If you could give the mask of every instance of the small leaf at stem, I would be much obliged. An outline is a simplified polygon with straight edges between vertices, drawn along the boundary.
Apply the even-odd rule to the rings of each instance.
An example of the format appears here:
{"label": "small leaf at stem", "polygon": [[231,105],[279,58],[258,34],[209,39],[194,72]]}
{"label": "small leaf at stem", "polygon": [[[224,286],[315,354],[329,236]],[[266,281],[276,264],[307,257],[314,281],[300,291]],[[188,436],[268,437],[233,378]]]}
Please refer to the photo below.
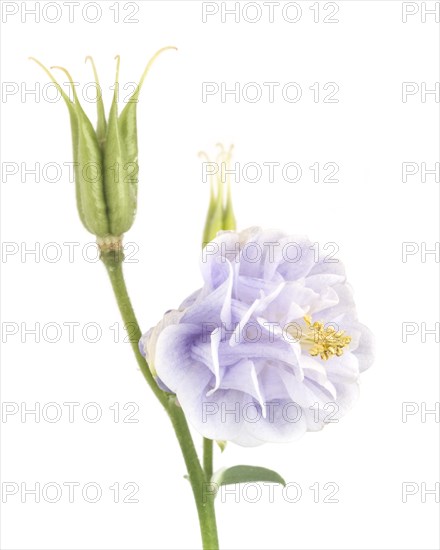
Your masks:
{"label": "small leaf at stem", "polygon": [[284,486],[287,485],[285,481],[279,474],[272,470],[262,467],[243,465],[238,465],[230,468],[223,468],[214,473],[211,479],[211,482],[219,486],[239,483],[260,482],[269,482],[278,483]]}
{"label": "small leaf at stem", "polygon": [[227,441],[221,440],[216,440],[216,443],[220,449],[221,452],[223,453],[227,445]]}

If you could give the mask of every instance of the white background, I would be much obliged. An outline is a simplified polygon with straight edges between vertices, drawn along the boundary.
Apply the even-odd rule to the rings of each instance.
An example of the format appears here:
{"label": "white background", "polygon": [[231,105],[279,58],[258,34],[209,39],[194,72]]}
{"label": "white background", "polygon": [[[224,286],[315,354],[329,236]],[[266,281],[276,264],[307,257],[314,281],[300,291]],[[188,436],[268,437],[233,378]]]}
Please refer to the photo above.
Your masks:
{"label": "white background", "polygon": [[[271,184],[265,172],[258,183],[241,178],[233,187],[235,209],[240,229],[254,224],[307,235],[314,241],[337,243],[356,297],[360,319],[374,331],[377,342],[375,366],[362,376],[360,401],[345,419],[293,444],[246,449],[230,444],[224,454],[216,453],[216,467],[245,463],[271,467],[303,489],[298,503],[287,502],[276,487],[272,503],[267,486],[256,503],[249,502],[255,492],[216,501],[220,540],[222,549],[431,549],[439,546],[438,506],[432,493],[422,502],[422,482],[430,490],[439,479],[438,426],[433,415],[414,414],[402,423],[403,402],[432,409],[439,400],[437,348],[433,334],[423,344],[420,332],[402,343],[402,322],[413,322],[431,329],[438,318],[438,266],[433,255],[414,254],[402,263],[402,242],[412,242],[432,248],[438,239],[438,183],[431,174],[423,184],[419,173],[402,183],[402,162],[426,163],[429,169],[438,158],[438,96],[416,94],[402,101],[402,82],[414,82],[432,89],[438,81],[439,29],[432,14],[422,23],[422,3],[412,3],[418,12],[403,23],[401,1],[338,1],[337,23],[323,23],[325,2],[319,2],[320,21],[315,23],[311,2],[299,2],[302,14],[296,23],[285,22],[279,5],[270,24],[267,8],[257,23],[220,19],[220,12],[202,23],[202,3],[198,1],[138,2],[137,24],[121,22],[131,9],[120,1],[120,23],[115,22],[114,2],[99,2],[103,15],[97,23],[86,22],[79,7],[71,24],[66,6],[58,23],[22,19],[22,7],[2,24],[2,81],[17,84],[19,92],[2,98],[2,162],[33,165],[72,161],[68,114],[64,104],[20,92],[48,82],[41,69],[27,59],[31,54],[48,65],[65,65],[82,86],[91,81],[91,67],[82,63],[86,55],[94,55],[108,108],[114,76],[114,55],[121,54],[121,84],[137,81],[149,57],[160,47],[174,44],[180,50],[163,53],[147,78],[138,109],[140,178],[138,216],[125,241],[138,243],[137,262],[125,265],[127,282],[143,331],[201,285],[197,262],[208,194],[197,153],[201,148],[214,156],[216,142],[235,143],[235,162],[298,162],[304,171],[298,183],[286,182],[279,173]],[[111,326],[121,322],[103,266],[83,258],[84,247],[95,239],[80,224],[67,172],[54,184],[28,175],[24,183],[21,171],[2,180],[2,242],[17,243],[18,253],[2,257],[2,317],[3,327],[2,400],[30,408],[52,402],[79,402],[71,424],[65,406],[59,422],[36,421],[31,414],[22,423],[19,413],[2,418],[2,483],[98,483],[104,494],[97,504],[85,502],[79,490],[71,504],[65,491],[58,504],[14,494],[3,504],[2,549],[192,549],[200,546],[195,508],[180,452],[167,419],[144,382],[127,343],[115,343]],[[256,103],[215,95],[202,102],[202,83],[261,83],[264,97]],[[314,162],[339,164],[338,183],[315,183],[309,168]],[[58,343],[47,342],[41,334],[46,323],[79,322],[72,344],[65,326]],[[314,103],[311,84],[337,82],[339,103]],[[137,483],[139,503],[115,503],[109,485]],[[111,404],[138,403],[137,423],[114,422]],[[287,82],[299,82],[304,93],[296,104],[285,101],[279,91]],[[104,416],[96,423],[85,422],[80,410],[88,402],[98,402]],[[86,323],[99,323],[103,334],[97,343],[88,343],[80,332]],[[339,484],[338,503],[322,503],[327,481]],[[402,483],[414,483],[420,490],[402,503]],[[273,104],[269,102],[263,82],[280,82]],[[30,328],[40,322],[40,343],[20,328]],[[46,243],[56,243],[63,252],[57,263],[46,260],[57,252]],[[18,323],[19,333],[5,337],[5,323]],[[38,243],[42,252],[21,258],[21,253]],[[65,242],[79,243],[70,263]],[[315,483],[322,488],[317,504],[309,487]],[[94,104],[84,106],[94,121]]]}

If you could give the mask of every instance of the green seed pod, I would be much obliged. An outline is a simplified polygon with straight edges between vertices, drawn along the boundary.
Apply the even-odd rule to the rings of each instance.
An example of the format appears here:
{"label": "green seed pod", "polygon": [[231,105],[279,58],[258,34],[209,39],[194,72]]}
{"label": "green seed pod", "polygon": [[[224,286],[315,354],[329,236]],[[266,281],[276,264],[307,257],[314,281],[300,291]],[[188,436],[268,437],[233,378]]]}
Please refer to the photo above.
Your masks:
{"label": "green seed pod", "polygon": [[70,115],[72,138],[77,206],[81,221],[87,230],[97,236],[99,241],[106,242],[120,241],[122,234],[130,229],[135,217],[137,201],[138,163],[136,108],[141,87],[150,68],[154,61],[162,51],[176,48],[166,47],[158,51],[149,62],[132,96],[120,116],[118,116],[119,56],[117,56],[117,67],[114,94],[108,121],[106,120],[100,85],[95,65],[91,56],[85,59],[91,61],[97,88],[99,93],[97,104],[97,126],[96,131],[80,104],[72,78],[67,70],[61,67],[51,67],[61,69],[67,76],[73,92],[73,101],[66,95],[50,71],[36,59],[32,58],[46,73],[55,84],[66,104]]}

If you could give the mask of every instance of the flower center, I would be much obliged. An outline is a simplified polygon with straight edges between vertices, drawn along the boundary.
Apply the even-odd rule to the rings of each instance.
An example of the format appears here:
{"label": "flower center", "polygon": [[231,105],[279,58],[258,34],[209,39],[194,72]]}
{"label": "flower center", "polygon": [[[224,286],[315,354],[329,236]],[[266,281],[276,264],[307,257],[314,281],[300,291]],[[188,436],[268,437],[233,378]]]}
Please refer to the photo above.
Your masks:
{"label": "flower center", "polygon": [[346,334],[344,330],[337,330],[331,325],[326,328],[322,321],[318,321],[312,322],[311,315],[307,315],[303,318],[306,324],[306,328],[301,337],[301,345],[306,348],[313,357],[318,356],[323,360],[327,360],[334,356],[342,356],[344,349],[351,342],[352,338]]}

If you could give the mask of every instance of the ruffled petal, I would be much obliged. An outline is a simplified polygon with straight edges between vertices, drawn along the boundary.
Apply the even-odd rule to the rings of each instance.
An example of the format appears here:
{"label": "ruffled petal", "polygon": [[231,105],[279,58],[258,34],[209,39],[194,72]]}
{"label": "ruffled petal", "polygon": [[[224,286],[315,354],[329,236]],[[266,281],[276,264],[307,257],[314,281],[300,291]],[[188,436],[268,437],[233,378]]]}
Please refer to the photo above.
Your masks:
{"label": "ruffled petal", "polygon": [[[331,262],[323,253],[316,259],[316,248],[306,237],[286,235],[278,231],[265,231],[257,226],[239,233],[232,231],[221,232],[203,251],[201,268],[204,286],[187,298],[178,309],[166,313],[161,322],[142,337],[139,346],[149,362],[162,387],[175,393],[190,423],[203,435],[211,439],[229,440],[244,446],[253,446],[268,442],[292,441],[307,431],[320,431],[325,425],[341,418],[352,406],[359,395],[359,374],[372,364],[373,344],[371,332],[358,321],[352,291],[345,278],[345,269],[341,262]],[[305,327],[305,315],[325,324],[331,323],[352,338],[340,356],[332,356],[326,361],[310,355],[310,334],[306,342],[300,332],[298,338],[288,338],[287,326]]]}

